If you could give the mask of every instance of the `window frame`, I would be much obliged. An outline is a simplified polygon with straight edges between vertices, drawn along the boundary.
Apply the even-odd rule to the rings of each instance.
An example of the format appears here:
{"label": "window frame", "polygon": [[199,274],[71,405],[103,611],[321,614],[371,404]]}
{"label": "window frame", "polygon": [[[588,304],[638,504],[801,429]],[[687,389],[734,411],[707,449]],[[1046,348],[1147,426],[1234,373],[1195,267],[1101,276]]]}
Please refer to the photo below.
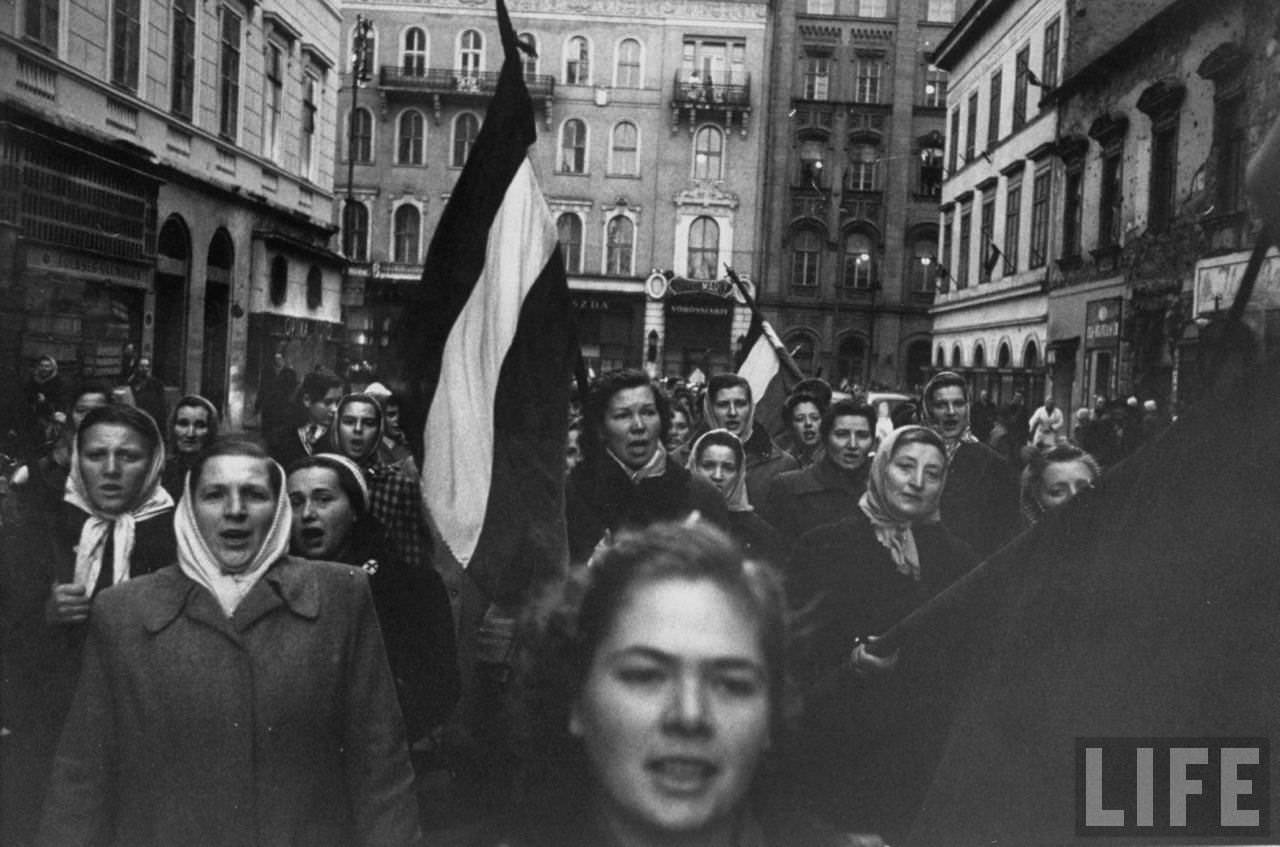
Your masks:
{"label": "window frame", "polygon": [[193,119],[196,92],[195,79],[197,40],[197,22],[198,6],[196,0],[171,0],[168,7],[170,15],[169,58],[170,85],[169,112],[189,122]]}
{"label": "window frame", "polygon": [[968,201],[960,205],[959,218],[958,254],[959,263],[955,277],[957,289],[967,289],[969,282],[970,267],[972,262],[972,202]]}
{"label": "window frame", "polygon": [[581,34],[572,34],[565,40],[564,54],[563,75],[564,85],[587,86],[591,85],[592,46],[589,38]]}
{"label": "window frame", "polygon": [[[573,117],[565,120],[561,125],[558,137],[557,154],[557,174],[584,175],[589,174],[589,127],[586,121],[580,118]],[[580,137],[571,141],[568,135],[571,126],[581,128]],[[566,158],[568,151],[572,151],[572,161]]]}
{"label": "window frame", "polygon": [[[483,33],[474,27],[469,27],[460,32],[457,37],[455,56],[455,74],[464,79],[477,79],[485,71],[485,41]],[[468,36],[474,36],[475,44],[467,45]]]}
{"label": "window frame", "polygon": [[[238,140],[240,125],[239,119],[244,37],[244,16],[226,4],[220,4],[218,15],[218,42],[219,48],[218,71],[218,137],[235,144]],[[235,21],[234,45],[228,38],[228,21]]]}
{"label": "window frame", "polygon": [[[401,40],[401,71],[405,76],[424,77],[429,66],[429,37],[425,28],[417,24],[406,27],[402,33]],[[411,47],[410,40],[415,33],[421,36],[422,42],[420,47]]]}
{"label": "window frame", "polygon": [[[574,211],[563,211],[556,217],[557,235],[557,243],[561,246],[562,255],[567,273],[582,273],[583,269],[585,225],[581,213]],[[561,222],[570,219],[576,226],[576,243],[572,240],[567,242],[561,238],[562,233]],[[572,250],[566,248],[566,242],[570,248],[577,248]]]}
{"label": "window frame", "polygon": [[1019,248],[1022,210],[1022,190],[1023,174],[1017,173],[1007,178],[1005,193],[1005,212],[1004,249],[1005,275],[1018,273]]}
{"label": "window frame", "polygon": [[[616,49],[616,57],[613,86],[620,89],[636,90],[644,87],[644,47],[640,40],[632,36],[628,36],[619,40]],[[634,57],[627,56],[625,48],[629,44],[634,45],[635,51]]]}
{"label": "window frame", "polygon": [[281,157],[281,145],[284,89],[285,79],[287,75],[287,48],[274,39],[268,38],[264,40],[263,53],[264,64],[263,123],[261,145],[264,158],[277,163]]}
{"label": "window frame", "polygon": [[[138,91],[141,62],[141,56],[144,51],[144,19],[146,7],[142,0],[112,0],[110,15],[110,80],[112,85],[134,93]],[[125,48],[122,53],[122,40]]]}
{"label": "window frame", "polygon": [[1030,230],[1029,269],[1037,269],[1047,265],[1049,246],[1048,242],[1052,175],[1052,169],[1046,165],[1038,168],[1033,178],[1032,187]]}
{"label": "window frame", "polygon": [[[639,126],[633,121],[624,119],[614,124],[610,131],[610,140],[608,170],[609,176],[621,176],[634,177],[640,175],[640,148],[641,140]],[[633,134],[633,147],[620,146],[618,140],[618,132],[624,127],[630,127]],[[618,160],[620,150],[623,154],[631,156],[631,167],[628,169],[620,167]]]}
{"label": "window frame", "polygon": [[[877,286],[878,272],[877,251],[875,240],[867,233],[858,229],[853,229],[844,233],[841,241],[839,285],[846,290],[871,291]],[[851,246],[857,238],[866,243],[860,243],[861,248],[855,252]],[[860,261],[864,255],[866,260]]]}
{"label": "window frame", "polygon": [[[703,180],[718,181],[724,179],[724,168],[725,150],[727,143],[727,134],[718,126],[707,124],[695,130],[693,141],[692,178],[696,180]],[[709,149],[705,151],[703,160],[708,167],[699,168],[699,157],[703,152],[699,146],[699,139],[704,136],[708,138],[713,137],[718,138],[717,149],[713,151]],[[714,173],[710,172],[709,166],[714,159],[715,164]],[[700,174],[701,169],[708,172]]]}
{"label": "window frame", "polygon": [[[822,236],[811,228],[802,228],[796,232],[792,239],[791,250],[792,255],[790,284],[794,287],[816,290],[820,286],[823,248]],[[807,249],[810,242],[813,249]]]}
{"label": "window frame", "polygon": [[[413,166],[422,166],[426,164],[425,156],[427,133],[427,124],[425,116],[419,109],[411,107],[402,110],[396,121],[396,154],[395,161],[396,165]],[[413,136],[406,140],[405,131],[405,119],[417,116],[418,123],[417,144],[416,152],[411,148],[407,151],[410,155],[406,157],[406,143],[413,145]]]}
{"label": "window frame", "polygon": [[880,104],[883,93],[884,55],[858,54],[855,58],[855,83],[854,102],[868,104]]}
{"label": "window frame", "polygon": [[[464,166],[478,135],[480,126],[480,120],[473,112],[465,111],[455,116],[451,127],[450,150],[450,167],[459,168]],[[463,137],[459,131],[465,119],[469,119],[468,123],[473,130],[468,137]]]}
{"label": "window frame", "polygon": [[[605,275],[620,276],[634,276],[635,258],[638,230],[634,217],[627,212],[619,211],[609,216],[605,223],[604,249],[605,253],[603,270]],[[625,220],[630,238],[626,241],[615,241],[615,231],[612,224]],[[625,248],[625,263],[616,260],[624,257],[617,253]]]}
{"label": "window frame", "polygon": [[988,113],[986,149],[990,150],[1000,141],[1001,137],[1000,129],[1003,91],[1003,68],[996,68],[989,80]]}
{"label": "window frame", "polygon": [[[347,137],[348,149],[347,161],[353,161],[357,164],[367,165],[374,163],[374,121],[372,112],[368,107],[359,106],[354,110],[348,113],[349,123]],[[366,117],[368,130],[367,135],[361,132],[362,127],[358,124],[361,113]]]}
{"label": "window frame", "polygon": [[993,190],[984,192],[980,213],[979,236],[979,255],[978,284],[990,283],[994,269],[989,261],[991,247],[994,246],[996,197],[996,192]]}
{"label": "window frame", "polygon": [[802,99],[826,102],[830,99],[831,89],[831,70],[833,59],[829,54],[819,53],[807,53],[802,56]]}
{"label": "window frame", "polygon": [[[391,215],[391,253],[392,261],[403,264],[417,265],[422,263],[422,229],[424,216],[418,203],[411,200],[404,200],[396,204]],[[402,244],[402,240],[407,240],[410,236],[401,229],[400,215],[407,209],[417,216],[415,231],[411,234],[412,242]],[[405,255],[413,258],[406,259]]]}
{"label": "window frame", "polygon": [[1015,80],[1011,132],[1016,133],[1027,125],[1027,109],[1030,62],[1030,44],[1025,44],[1015,53]]}
{"label": "window frame", "polygon": [[1061,31],[1061,20],[1060,16],[1055,16],[1045,25],[1044,30],[1042,52],[1042,70],[1040,78],[1044,90],[1050,90],[1058,86],[1060,57]]}
{"label": "window frame", "polygon": [[[370,235],[369,216],[369,208],[364,200],[355,198],[344,201],[342,213],[342,242],[344,254],[349,261],[359,263],[367,263],[369,259],[369,239]],[[355,238],[359,234],[360,242],[356,243]]]}
{"label": "window frame", "polygon": [[[710,215],[699,215],[690,221],[687,230],[686,253],[687,278],[699,280],[714,280],[718,278],[720,247],[722,236],[720,222]],[[713,228],[714,240],[709,246],[705,238],[709,226]],[[710,269],[709,275],[699,275],[697,271],[706,268]],[[695,231],[699,232],[700,238],[695,247]]]}

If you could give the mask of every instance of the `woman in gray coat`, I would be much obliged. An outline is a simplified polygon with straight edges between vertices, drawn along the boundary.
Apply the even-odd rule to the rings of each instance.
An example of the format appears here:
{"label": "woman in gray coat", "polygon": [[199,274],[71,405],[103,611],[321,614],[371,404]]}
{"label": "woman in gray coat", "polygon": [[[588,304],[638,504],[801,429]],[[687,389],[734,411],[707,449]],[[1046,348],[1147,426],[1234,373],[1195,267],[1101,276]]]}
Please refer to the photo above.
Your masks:
{"label": "woman in gray coat", "polygon": [[179,563],[106,592],[95,602],[80,683],[59,751],[37,843],[45,845],[343,845],[417,845],[421,838],[403,725],[365,574],[348,566],[297,560],[286,555],[292,519],[281,470],[255,443],[227,440],[216,445],[191,469],[175,520]]}

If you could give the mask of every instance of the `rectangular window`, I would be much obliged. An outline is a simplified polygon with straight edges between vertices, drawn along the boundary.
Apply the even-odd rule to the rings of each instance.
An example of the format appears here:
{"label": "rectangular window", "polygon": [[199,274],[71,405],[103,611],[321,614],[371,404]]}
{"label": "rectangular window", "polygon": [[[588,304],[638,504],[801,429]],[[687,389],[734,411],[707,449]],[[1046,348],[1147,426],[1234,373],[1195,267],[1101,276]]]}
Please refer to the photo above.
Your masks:
{"label": "rectangular window", "polygon": [[238,125],[240,74],[241,31],[242,21],[240,16],[224,5],[220,11],[219,104],[219,135],[225,139],[232,141],[236,140]]}
{"label": "rectangular window", "polygon": [[887,0],[858,0],[857,7],[857,15],[864,17],[885,17],[887,14]]}
{"label": "rectangular window", "polygon": [[1002,83],[1003,79],[1002,70],[997,69],[990,81],[990,94],[988,108],[988,118],[987,149],[991,148],[1000,140],[1000,123],[1002,103]]}
{"label": "rectangular window", "polygon": [[952,265],[952,258],[950,254],[953,220],[951,213],[944,214],[940,236],[940,262],[945,273],[940,272],[940,276],[949,276]]}
{"label": "rectangular window", "polygon": [[1008,275],[1016,273],[1018,268],[1018,256],[1020,236],[1021,202],[1021,175],[1009,178],[1006,193],[1006,212],[1004,238],[1004,256],[1005,268],[1004,273]]}
{"label": "rectangular window", "polygon": [[829,95],[829,87],[831,58],[824,56],[807,56],[804,60],[804,87],[803,98],[814,100],[827,100]]}
{"label": "rectangular window", "polygon": [[1152,139],[1149,208],[1149,228],[1154,231],[1164,231],[1172,220],[1175,203],[1177,124],[1176,116],[1154,128]]}
{"label": "rectangular window", "polygon": [[816,15],[830,15],[834,13],[834,0],[807,0],[805,8],[807,14]]}
{"label": "rectangular window", "polygon": [[1063,208],[1062,258],[1077,258],[1081,251],[1081,232],[1083,197],[1083,173],[1081,167],[1076,166],[1069,169],[1066,175],[1064,187]]}
{"label": "rectangular window", "polygon": [[1012,119],[1012,131],[1017,132],[1025,126],[1028,94],[1028,76],[1030,56],[1030,49],[1029,44],[1017,52],[1015,63],[1015,84]]}
{"label": "rectangular window", "polygon": [[980,252],[979,283],[985,283],[990,281],[996,263],[993,251],[994,243],[995,196],[994,189],[985,193],[982,206],[980,232]]}
{"label": "rectangular window", "polygon": [[974,91],[968,98],[968,110],[966,124],[966,136],[964,150],[964,165],[973,161],[977,144],[978,110],[978,92]]}
{"label": "rectangular window", "polygon": [[173,0],[171,11],[170,108],[173,113],[189,121],[193,115],[193,105],[195,66],[195,0]]}
{"label": "rectangular window", "polygon": [[140,55],[141,9],[139,0],[115,0],[112,12],[111,54],[111,80],[113,84],[135,92],[138,86]]}
{"label": "rectangular window", "polygon": [[859,57],[856,61],[856,101],[864,103],[880,103],[880,96],[883,65],[882,57]]}
{"label": "rectangular window", "polygon": [[264,59],[265,81],[262,140],[262,154],[265,158],[275,161],[279,155],[279,137],[282,102],[284,70],[283,49],[276,43],[268,41],[264,49]]}
{"label": "rectangular window", "polygon": [[1101,173],[1098,246],[1103,247],[1119,246],[1122,215],[1123,191],[1123,180],[1122,149],[1117,147],[1104,152],[1101,164]]}
{"label": "rectangular window", "polygon": [[955,16],[955,0],[927,0],[926,13],[926,19],[931,22],[952,22]]}
{"label": "rectangular window", "polygon": [[302,175],[308,179],[312,177],[313,164],[314,142],[317,120],[317,96],[318,80],[311,73],[306,73],[303,78],[302,97],[303,103],[300,145],[300,162]]}
{"label": "rectangular window", "polygon": [[24,0],[24,20],[23,33],[25,37],[52,52],[56,54],[58,47],[59,12],[60,0]]}
{"label": "rectangular window", "polygon": [[960,119],[959,109],[957,108],[952,110],[950,124],[950,136],[948,146],[948,153],[947,176],[953,176],[957,170],[957,162],[960,139],[959,135]]}
{"label": "rectangular window", "polygon": [[1040,80],[1045,89],[1057,88],[1060,45],[1060,19],[1056,17],[1045,26],[1042,71]]}
{"label": "rectangular window", "polygon": [[956,275],[956,284],[958,289],[967,288],[971,261],[971,205],[967,203],[962,206],[960,214],[960,220],[958,268]]}
{"label": "rectangular window", "polygon": [[1033,186],[1031,225],[1031,240],[1029,260],[1029,267],[1033,269],[1043,267],[1047,261],[1049,213],[1049,203],[1051,172],[1047,167],[1036,173]]}
{"label": "rectangular window", "polygon": [[945,107],[948,83],[948,76],[947,72],[931,64],[926,67],[923,105],[931,107]]}
{"label": "rectangular window", "polygon": [[1216,211],[1224,214],[1244,209],[1243,193],[1246,140],[1246,128],[1243,118],[1243,97],[1238,96],[1216,101],[1214,118],[1215,144],[1217,149],[1216,188]]}

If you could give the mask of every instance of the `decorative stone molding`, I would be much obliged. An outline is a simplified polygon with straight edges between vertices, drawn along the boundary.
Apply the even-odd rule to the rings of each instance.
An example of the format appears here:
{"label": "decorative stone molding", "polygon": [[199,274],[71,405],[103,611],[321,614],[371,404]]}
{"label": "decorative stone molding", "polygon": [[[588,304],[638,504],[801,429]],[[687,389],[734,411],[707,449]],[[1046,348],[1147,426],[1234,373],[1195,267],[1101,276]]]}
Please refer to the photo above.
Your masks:
{"label": "decorative stone molding", "polygon": [[695,207],[704,208],[721,208],[733,210],[738,208],[740,201],[739,195],[726,191],[712,183],[700,183],[691,188],[687,188],[676,193],[673,197],[673,201],[677,208]]}

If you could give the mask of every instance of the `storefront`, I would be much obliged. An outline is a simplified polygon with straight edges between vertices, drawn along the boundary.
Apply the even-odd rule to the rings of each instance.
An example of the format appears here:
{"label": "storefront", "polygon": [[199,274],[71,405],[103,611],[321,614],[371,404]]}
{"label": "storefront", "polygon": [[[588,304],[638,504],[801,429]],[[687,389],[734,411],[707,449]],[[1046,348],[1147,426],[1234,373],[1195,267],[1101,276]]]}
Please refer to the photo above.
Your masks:
{"label": "storefront", "polygon": [[636,294],[573,290],[571,295],[580,347],[585,364],[590,371],[597,374],[620,368],[637,368],[641,366],[645,345],[643,320],[644,316],[644,300]]}
{"label": "storefront", "polygon": [[745,334],[749,319],[745,317],[746,308],[739,303],[733,284],[727,280],[691,280],[679,277],[668,278],[661,274],[651,276],[646,286],[650,300],[661,304],[661,328],[658,332],[661,352],[661,376],[685,378],[696,369],[707,375],[734,370],[735,338]]}

